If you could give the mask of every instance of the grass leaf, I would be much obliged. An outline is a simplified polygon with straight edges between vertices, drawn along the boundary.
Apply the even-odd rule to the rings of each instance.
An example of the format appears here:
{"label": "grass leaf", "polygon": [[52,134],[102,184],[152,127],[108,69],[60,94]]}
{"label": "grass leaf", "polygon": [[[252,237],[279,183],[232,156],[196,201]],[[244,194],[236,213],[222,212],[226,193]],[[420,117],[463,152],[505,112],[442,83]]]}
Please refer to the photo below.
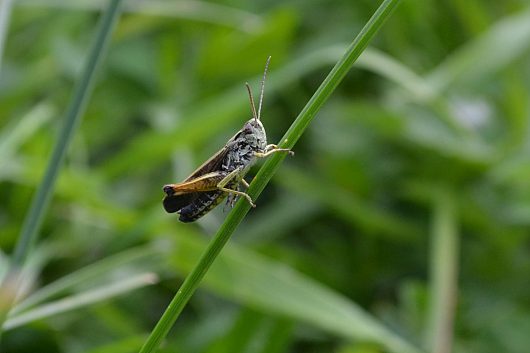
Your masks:
{"label": "grass leaf", "polygon": [[[318,111],[347,73],[372,38],[392,12],[399,2],[398,0],[385,0],[351,44],[344,55],[334,67],[283,137],[279,145],[282,148],[291,148],[298,140]],[[186,279],[170,304],[153,330],[140,352],[145,353],[150,353],[155,351],[165,337],[211,265],[222,249],[238,225],[243,219],[250,208],[249,204],[240,199],[208,246],[199,262]],[[260,170],[250,186],[248,192],[251,197],[255,200],[271,178],[285,156],[277,154],[269,159]]]}

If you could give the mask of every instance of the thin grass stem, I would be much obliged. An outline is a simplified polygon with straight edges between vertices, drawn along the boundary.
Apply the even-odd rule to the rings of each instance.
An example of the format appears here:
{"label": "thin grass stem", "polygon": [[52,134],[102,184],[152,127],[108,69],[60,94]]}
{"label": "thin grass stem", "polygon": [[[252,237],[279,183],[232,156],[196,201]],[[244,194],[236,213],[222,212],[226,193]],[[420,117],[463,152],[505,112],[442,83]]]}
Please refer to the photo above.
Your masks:
{"label": "thin grass stem", "polygon": [[[341,81],[373,37],[390,15],[400,0],[385,0],[353,41],[341,59],[336,64],[288,130],[279,144],[279,148],[292,148],[298,140],[318,111]],[[246,200],[239,200],[218,231],[199,260],[198,264],[194,267],[172,300],[141,349],[139,353],[151,353],[155,351],[166,336],[188,301],[213,262],[229,239],[236,228],[241,222],[251,207]],[[267,184],[279,166],[285,155],[277,154],[271,157],[260,170],[247,191],[254,201]]]}
{"label": "thin grass stem", "polygon": [[54,191],[57,177],[69,145],[83,115],[94,85],[97,69],[102,61],[110,40],[113,29],[117,21],[122,0],[112,0],[103,14],[95,40],[92,46],[81,76],[76,86],[64,119],[64,123],[59,133],[43,179],[32,200],[30,208],[25,218],[20,235],[11,259],[10,270],[0,287],[0,298],[5,292],[7,302],[0,307],[0,328],[5,320],[7,313],[16,297],[17,285],[16,273],[23,265],[37,239],[40,227]]}
{"label": "thin grass stem", "polygon": [[454,195],[451,191],[444,192],[440,190],[435,200],[431,240],[430,290],[429,324],[427,334],[427,342],[428,350],[433,353],[452,353],[453,342],[454,318],[456,306],[457,294],[458,262],[458,256],[459,242],[457,226]]}
{"label": "thin grass stem", "polygon": [[0,74],[1,72],[2,62],[5,43],[9,26],[9,22],[11,15],[13,0],[0,0]]}
{"label": "thin grass stem", "polygon": [[75,87],[73,96],[65,116],[64,124],[61,129],[55,145],[42,182],[33,198],[30,209],[24,221],[20,236],[13,255],[12,262],[15,266],[20,266],[24,261],[36,239],[38,231],[54,190],[56,180],[70,142],[86,109],[87,103],[93,88],[97,69],[101,62],[111,37],[112,31],[117,20],[122,0],[112,0],[102,17],[99,30],[80,79]]}

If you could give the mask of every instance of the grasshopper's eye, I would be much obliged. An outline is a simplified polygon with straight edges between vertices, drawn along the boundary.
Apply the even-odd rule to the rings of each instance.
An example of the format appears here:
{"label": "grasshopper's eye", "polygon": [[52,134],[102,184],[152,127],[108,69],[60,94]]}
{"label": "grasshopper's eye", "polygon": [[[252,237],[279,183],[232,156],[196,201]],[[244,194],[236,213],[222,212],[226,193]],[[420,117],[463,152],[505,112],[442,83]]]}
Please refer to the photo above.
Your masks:
{"label": "grasshopper's eye", "polygon": [[244,129],[243,127],[243,132],[247,134],[251,133],[253,130],[251,125],[249,124],[245,124]]}

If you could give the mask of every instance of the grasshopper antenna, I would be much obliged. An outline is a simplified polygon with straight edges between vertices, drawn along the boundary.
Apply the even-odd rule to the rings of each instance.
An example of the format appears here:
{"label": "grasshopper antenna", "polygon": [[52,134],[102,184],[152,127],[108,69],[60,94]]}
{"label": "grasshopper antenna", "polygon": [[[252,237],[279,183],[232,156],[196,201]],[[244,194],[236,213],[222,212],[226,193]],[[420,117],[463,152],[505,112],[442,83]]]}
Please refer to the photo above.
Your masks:
{"label": "grasshopper antenna", "polygon": [[270,55],[267,59],[265,66],[263,77],[261,83],[261,87],[259,103],[257,114],[257,119],[260,120],[260,117],[262,105],[263,100],[264,92],[265,81],[268,69],[269,64],[271,59],[271,57]]}
{"label": "grasshopper antenna", "polygon": [[250,86],[247,81],[245,84],[245,85],[247,89],[249,97],[251,108],[254,120],[259,120],[259,116],[256,114],[256,110],[253,96],[252,91]]}

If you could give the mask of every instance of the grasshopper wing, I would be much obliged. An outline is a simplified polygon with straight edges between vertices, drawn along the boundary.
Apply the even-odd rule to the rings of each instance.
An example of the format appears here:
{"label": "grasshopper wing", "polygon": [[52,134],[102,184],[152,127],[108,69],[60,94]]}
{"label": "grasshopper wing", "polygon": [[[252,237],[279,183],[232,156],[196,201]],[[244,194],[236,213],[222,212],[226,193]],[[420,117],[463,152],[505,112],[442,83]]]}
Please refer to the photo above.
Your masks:
{"label": "grasshopper wing", "polygon": [[188,205],[198,198],[199,193],[186,193],[188,194],[173,195],[164,197],[163,202],[163,206],[167,213],[174,213],[178,211],[184,207]]}
{"label": "grasshopper wing", "polygon": [[202,193],[217,190],[217,184],[228,174],[218,171],[214,171],[189,180],[176,184],[169,184],[164,186],[163,189],[167,196],[163,199],[163,206],[168,213],[172,213],[176,212],[195,201]]}
{"label": "grasshopper wing", "polygon": [[219,170],[221,166],[225,156],[229,149],[225,146],[214,155],[211,157],[195,170],[189,177],[184,180],[184,182],[187,182],[197,178],[208,173],[214,172]]}

